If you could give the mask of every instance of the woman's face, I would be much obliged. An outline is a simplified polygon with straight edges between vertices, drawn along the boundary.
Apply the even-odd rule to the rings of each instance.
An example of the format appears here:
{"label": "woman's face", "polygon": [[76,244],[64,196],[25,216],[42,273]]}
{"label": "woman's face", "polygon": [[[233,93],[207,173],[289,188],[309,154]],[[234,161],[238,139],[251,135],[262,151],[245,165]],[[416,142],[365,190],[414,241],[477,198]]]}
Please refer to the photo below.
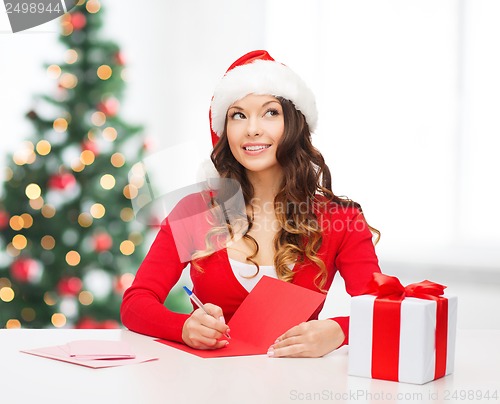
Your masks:
{"label": "woman's face", "polygon": [[280,174],[282,169],[276,158],[276,150],[284,131],[284,120],[282,107],[277,98],[269,95],[260,95],[251,94],[233,103],[229,108],[227,114],[227,136],[230,149],[236,160],[249,171],[260,173],[266,172]]}

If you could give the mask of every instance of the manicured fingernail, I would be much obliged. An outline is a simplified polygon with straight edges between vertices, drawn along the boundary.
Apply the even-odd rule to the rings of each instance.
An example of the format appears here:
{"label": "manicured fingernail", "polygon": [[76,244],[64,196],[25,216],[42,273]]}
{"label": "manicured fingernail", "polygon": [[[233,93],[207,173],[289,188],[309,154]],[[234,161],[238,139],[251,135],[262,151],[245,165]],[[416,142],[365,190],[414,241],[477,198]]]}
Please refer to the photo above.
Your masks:
{"label": "manicured fingernail", "polygon": [[274,349],[272,347],[268,349],[267,356],[269,357],[273,357],[275,352],[274,353]]}
{"label": "manicured fingernail", "polygon": [[220,316],[219,319],[219,321],[224,322],[222,323],[226,324],[224,316]]}
{"label": "manicured fingernail", "polygon": [[274,343],[275,344],[280,342],[279,338],[278,340],[277,338]]}

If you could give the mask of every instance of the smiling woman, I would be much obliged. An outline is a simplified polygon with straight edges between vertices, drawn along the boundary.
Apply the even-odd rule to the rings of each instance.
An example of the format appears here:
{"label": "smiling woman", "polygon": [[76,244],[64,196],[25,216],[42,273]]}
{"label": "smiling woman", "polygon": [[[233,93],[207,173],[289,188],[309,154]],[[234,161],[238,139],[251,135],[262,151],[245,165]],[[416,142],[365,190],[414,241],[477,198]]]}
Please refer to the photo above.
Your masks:
{"label": "smiling woman", "polygon": [[[245,233],[237,237],[233,222],[216,220],[228,212],[225,187],[191,195],[166,218],[131,287],[125,292],[122,307],[122,319],[125,325],[134,331],[184,343],[196,349],[221,349],[232,342],[223,336],[229,332],[227,323],[258,281],[266,275],[326,294],[337,271],[344,278],[347,292],[353,295],[364,294],[374,272],[380,272],[372,240],[374,230],[366,222],[359,204],[336,196],[331,189],[330,173],[322,155],[312,144],[311,133],[316,126],[317,112],[314,96],[299,76],[289,68],[277,62],[264,50],[248,52],[232,64],[215,90],[210,109],[211,136],[214,147],[210,157],[221,179],[239,184],[244,200]],[[308,322],[281,331],[267,353],[272,357],[315,357],[322,356],[348,342],[348,316],[317,320],[321,305]],[[167,311],[163,305],[165,298],[177,281],[187,263],[180,259],[178,244],[191,251],[191,275],[195,294],[206,304],[189,315]],[[194,234],[180,241],[174,228],[179,226],[179,216],[183,227]],[[204,244],[196,243],[200,221],[207,229]],[[196,205],[195,215],[186,214],[189,204]]]}
{"label": "smiling woman", "polygon": [[265,170],[266,175],[272,175],[279,185],[281,181],[281,169],[276,159],[277,147],[284,133],[284,123],[282,107],[278,99],[269,95],[260,95],[250,94],[231,105],[228,111],[226,129],[228,141],[231,152],[236,160],[250,172],[259,172],[259,175],[263,175]]}

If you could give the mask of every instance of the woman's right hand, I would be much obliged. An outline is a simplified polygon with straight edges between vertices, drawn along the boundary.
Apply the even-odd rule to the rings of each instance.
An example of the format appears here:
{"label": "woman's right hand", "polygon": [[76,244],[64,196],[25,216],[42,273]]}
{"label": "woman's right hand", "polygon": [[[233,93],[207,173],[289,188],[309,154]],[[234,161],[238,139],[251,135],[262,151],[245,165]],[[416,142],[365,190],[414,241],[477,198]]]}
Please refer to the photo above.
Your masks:
{"label": "woman's right hand", "polygon": [[182,338],[185,344],[196,349],[217,349],[225,347],[229,343],[224,335],[229,332],[229,327],[225,324],[222,309],[215,305],[208,303],[203,305],[208,314],[201,308],[194,311],[191,315],[185,322],[182,329]]}

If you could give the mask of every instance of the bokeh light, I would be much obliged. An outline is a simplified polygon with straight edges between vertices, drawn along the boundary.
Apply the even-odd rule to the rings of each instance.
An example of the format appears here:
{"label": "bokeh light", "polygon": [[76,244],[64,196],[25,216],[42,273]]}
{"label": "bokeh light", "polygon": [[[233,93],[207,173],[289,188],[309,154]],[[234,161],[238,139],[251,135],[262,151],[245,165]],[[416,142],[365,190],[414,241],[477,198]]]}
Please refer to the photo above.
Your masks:
{"label": "bokeh light", "polygon": [[80,263],[81,259],[81,258],[80,254],[76,251],[75,250],[71,250],[66,254],[66,258],[65,258],[68,265],[72,266],[76,266]]}
{"label": "bokeh light", "polygon": [[33,321],[36,317],[36,313],[34,309],[29,307],[26,307],[21,310],[21,316],[25,321],[29,322]]}
{"label": "bokeh light", "polygon": [[76,50],[72,49],[68,49],[65,53],[65,54],[64,58],[66,63],[71,64],[75,63],[78,59],[78,54]]}
{"label": "bokeh light", "polygon": [[124,240],[120,245],[120,250],[123,255],[128,255],[126,256],[133,254],[135,250],[135,246],[133,242],[129,240]]}
{"label": "bokeh light", "polygon": [[6,182],[10,181],[12,179],[13,175],[13,171],[10,167],[6,167],[5,170],[5,176],[4,178]]}
{"label": "bokeh light", "polygon": [[61,313],[54,313],[51,318],[51,321],[54,326],[58,328],[64,327],[65,326],[67,321],[65,315]]}
{"label": "bokeh light", "polygon": [[91,121],[93,125],[97,126],[101,126],[105,124],[106,122],[106,116],[103,112],[97,111],[91,115]]}
{"label": "bokeh light", "polygon": [[22,218],[23,222],[23,228],[27,229],[31,227],[33,224],[33,218],[30,214],[26,213],[25,213],[20,216]]}
{"label": "bokeh light", "polygon": [[66,131],[68,126],[68,123],[66,119],[62,118],[56,118],[53,123],[53,127],[55,131],[61,133]]}
{"label": "bokeh light", "polygon": [[36,155],[34,151],[34,147],[33,143],[29,141],[24,141],[21,145],[19,149],[14,152],[12,158],[15,164],[18,165],[32,164],[36,159]]}
{"label": "bokeh light", "polygon": [[100,184],[102,188],[108,190],[112,189],[115,186],[116,182],[115,178],[113,175],[109,174],[106,174],[102,176],[100,180]]}
{"label": "bokeh light", "polygon": [[74,172],[80,172],[84,170],[85,166],[80,159],[76,160],[73,160],[71,164],[71,167]]}
{"label": "bokeh light", "polygon": [[86,228],[91,226],[93,222],[93,218],[92,217],[89,213],[85,212],[84,212],[80,214],[78,218],[78,222],[80,226]]}
{"label": "bokeh light", "polygon": [[94,153],[90,150],[84,150],[81,154],[80,156],[80,160],[82,164],[87,165],[91,165],[95,161],[95,157]]}
{"label": "bokeh light", "polygon": [[118,134],[116,129],[112,127],[108,127],[104,129],[102,133],[104,139],[111,142],[117,139]]}
{"label": "bokeh light", "polygon": [[78,78],[74,74],[68,73],[63,73],[60,78],[59,83],[63,88],[68,89],[72,89],[76,87],[78,83]]}
{"label": "bokeh light", "polygon": [[43,299],[46,305],[49,306],[53,306],[57,303],[57,299],[55,294],[52,292],[46,292],[44,293],[44,297]]}
{"label": "bokeh light", "polygon": [[87,291],[84,291],[80,292],[78,299],[81,304],[87,306],[92,304],[94,299],[94,298],[91,292]]}
{"label": "bokeh light", "polygon": [[41,189],[39,185],[32,183],[27,186],[26,185],[25,193],[28,198],[32,200],[34,200],[40,197],[41,195]]}
{"label": "bokeh light", "polygon": [[19,235],[15,235],[12,240],[12,244],[16,249],[21,250],[22,250],[27,247],[28,240],[27,239],[24,235],[18,234]]}
{"label": "bokeh light", "polygon": [[90,213],[95,219],[99,219],[103,217],[104,216],[106,211],[105,207],[101,204],[100,203],[96,203],[92,205],[90,209]]}
{"label": "bokeh light", "polygon": [[50,153],[51,151],[51,144],[46,140],[41,140],[37,143],[36,148],[37,152],[41,155],[44,156]]}
{"label": "bokeh light", "polygon": [[55,79],[59,78],[61,74],[61,70],[60,66],[56,65],[53,64],[53,65],[48,66],[47,71],[48,76],[53,79]]}
{"label": "bokeh light", "polygon": [[56,213],[56,208],[51,205],[46,204],[46,205],[43,206],[41,210],[42,215],[46,218],[50,218],[54,217]]}
{"label": "bokeh light", "polygon": [[10,218],[9,223],[10,227],[14,230],[17,231],[21,230],[24,226],[24,221],[22,217],[17,215],[15,215]]}
{"label": "bokeh light", "polygon": [[122,221],[127,222],[129,222],[133,220],[134,218],[134,212],[132,208],[127,207],[120,210],[120,217]]}
{"label": "bokeh light", "polygon": [[0,300],[7,303],[10,302],[14,299],[15,295],[15,294],[12,288],[10,287],[4,287],[0,288]]}
{"label": "bokeh light", "polygon": [[118,153],[114,153],[111,157],[111,163],[114,167],[118,168],[122,167],[125,163],[125,158],[123,154],[116,152]]}
{"label": "bokeh light", "polygon": [[133,199],[138,196],[138,191],[137,187],[131,184],[129,184],[125,186],[123,190],[123,195],[128,199]]}
{"label": "bokeh light", "polygon": [[110,78],[112,74],[112,70],[110,66],[106,65],[102,65],[97,69],[97,73],[98,77],[102,80],[106,80]]}
{"label": "bokeh light", "polygon": [[92,14],[99,12],[99,11],[101,7],[100,2],[97,0],[88,0],[86,6],[87,11]]}
{"label": "bokeh light", "polygon": [[46,235],[42,237],[41,242],[40,242],[43,249],[48,250],[52,250],[55,246],[56,243],[54,237],[49,235]]}
{"label": "bokeh light", "polygon": [[9,329],[14,329],[21,328],[21,324],[19,320],[15,319],[9,319],[6,323],[6,328]]}
{"label": "bokeh light", "polygon": [[20,255],[20,250],[16,249],[12,244],[13,243],[9,243],[6,248],[6,251],[8,255],[12,257],[16,257]]}
{"label": "bokeh light", "polygon": [[32,209],[37,210],[41,209],[43,207],[44,203],[44,199],[41,196],[37,198],[30,200],[29,203]]}

